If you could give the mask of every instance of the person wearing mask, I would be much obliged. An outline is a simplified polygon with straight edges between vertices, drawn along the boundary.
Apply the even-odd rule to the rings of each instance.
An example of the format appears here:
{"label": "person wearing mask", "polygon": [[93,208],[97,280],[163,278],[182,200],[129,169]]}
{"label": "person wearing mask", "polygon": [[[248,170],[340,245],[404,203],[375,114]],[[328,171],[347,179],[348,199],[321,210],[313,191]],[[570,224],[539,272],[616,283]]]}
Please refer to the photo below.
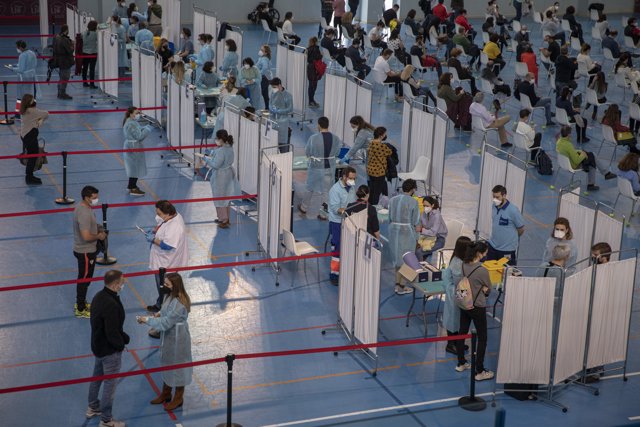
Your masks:
{"label": "person wearing mask", "polygon": [[[164,297],[161,310],[153,316],[137,316],[137,323],[146,324],[152,328],[159,331],[161,335],[160,360],[162,366],[166,366],[192,362],[191,341],[188,322],[188,318],[191,306],[191,301],[184,284],[182,277],[177,273],[169,273],[164,278],[162,289]],[[192,382],[193,367],[183,368],[184,369],[162,371],[163,386],[160,395],[149,402],[154,405],[165,404],[165,411],[173,411],[183,405],[184,388]],[[175,386],[175,393],[172,399],[172,390]]]}
{"label": "person wearing mask", "polygon": [[345,66],[345,62],[344,58],[345,52],[345,48],[340,48],[335,45],[334,40],[335,42],[336,33],[334,29],[330,28],[325,31],[323,38],[322,38],[320,43],[321,47],[325,48],[329,52],[330,56],[334,59],[343,67]]}
{"label": "person wearing mask", "polygon": [[576,59],[578,64],[582,64],[587,71],[590,77],[589,82],[593,81],[593,76],[598,73],[601,69],[600,65],[596,62],[590,57],[591,47],[588,43],[583,43],[581,47],[581,51],[578,55]]}
{"label": "person wearing mask", "polygon": [[181,41],[180,42],[180,46],[177,54],[180,58],[184,60],[190,56],[194,54],[194,47],[193,43],[191,39],[191,31],[189,28],[183,27],[181,31],[180,37]]}
{"label": "person wearing mask", "polygon": [[[212,197],[220,197],[235,196],[241,193],[236,171],[234,167],[235,155],[232,147],[234,142],[233,137],[228,134],[226,130],[222,129],[216,132],[216,138],[215,143],[219,147],[211,151],[211,156],[202,156],[211,170],[210,185],[211,185]],[[216,222],[219,228],[229,228],[230,224],[230,200],[224,200],[222,201],[214,201],[217,214],[217,218]]]}
{"label": "person wearing mask", "polygon": [[420,223],[420,215],[418,202],[413,196],[417,189],[416,181],[412,179],[408,179],[402,182],[402,192],[389,200],[389,243],[396,271],[395,276],[395,293],[399,295],[413,293],[409,286],[405,286],[403,276],[398,272],[404,263],[403,257],[405,253],[415,251],[418,238],[418,230]]}
{"label": "person wearing mask", "polygon": [[284,36],[291,44],[298,45],[301,40],[299,36],[295,33],[292,23],[293,17],[293,13],[289,11],[285,13],[284,20],[282,26],[282,31]]}
{"label": "person wearing mask", "polygon": [[[329,131],[329,118],[322,116],[317,120],[318,132],[310,136],[306,144],[305,150],[305,154],[308,159],[308,164],[306,186],[306,192],[303,196],[302,201],[298,206],[298,209],[304,216],[312,205],[313,201],[317,198],[321,199],[321,203],[326,203],[325,199],[334,179],[335,174],[336,160],[342,146],[342,141],[335,135]],[[321,211],[318,215],[318,219],[323,221],[328,219]]]}
{"label": "person wearing mask", "polygon": [[[606,77],[604,72],[600,71],[595,74],[595,75],[591,81],[588,85],[589,88],[595,91],[598,101],[601,104],[606,103],[606,93],[608,88],[608,84],[606,81]],[[596,121],[597,117],[598,106],[593,104],[592,120]],[[587,102],[584,109],[587,110],[592,105]]]}
{"label": "person wearing mask", "polygon": [[[215,88],[219,86],[220,82],[218,75],[214,71],[214,63],[209,61],[204,64],[202,71],[199,75],[196,80],[196,86],[200,88],[206,89],[210,89]],[[204,96],[206,115],[210,115],[213,110],[217,107],[217,98],[212,96]]]}
{"label": "person wearing mask", "polygon": [[640,156],[636,153],[627,153],[620,161],[615,172],[618,177],[630,181],[632,186],[633,191],[636,196],[640,196]]}
{"label": "person wearing mask", "polygon": [[605,180],[614,179],[616,175],[607,170],[607,166],[605,162],[595,157],[593,153],[582,150],[576,150],[572,143],[570,138],[571,132],[571,127],[567,126],[562,126],[560,137],[556,143],[556,150],[558,154],[568,157],[572,168],[576,170],[580,168],[588,174],[588,180],[587,191],[596,191],[600,188],[595,184],[596,180],[596,169],[604,176]]}
{"label": "person wearing mask", "polygon": [[403,20],[403,25],[405,25],[411,28],[412,32],[413,35],[416,36],[423,31],[422,27],[419,26],[415,19],[417,13],[415,9],[411,9],[407,14],[407,15],[404,21]]}
{"label": "person wearing mask", "polygon": [[543,64],[548,71],[551,69],[552,65],[556,63],[556,61],[560,55],[561,48],[558,43],[551,35],[547,34],[544,38],[545,42],[547,43],[547,47],[541,47],[540,50],[541,55],[548,59],[548,61],[543,61]]}
{"label": "person wearing mask", "polygon": [[[27,44],[22,40],[16,41],[16,48],[18,55],[18,65],[10,68],[16,72],[20,82],[31,81],[36,81],[36,76],[37,58],[34,52],[28,49],[27,48]],[[16,84],[16,97],[17,103],[20,103],[23,96],[28,93],[29,85],[23,84]]]}
{"label": "person wearing mask", "polygon": [[126,71],[129,67],[129,62],[127,54],[126,45],[126,28],[122,25],[120,17],[115,16],[111,16],[111,32],[117,35],[118,45],[118,61],[119,77],[123,77]]}
{"label": "person wearing mask", "polygon": [[236,78],[230,77],[229,80],[234,79],[230,84],[229,81],[223,86],[223,90],[230,90],[221,102],[217,117],[216,118],[216,123],[214,127],[214,133],[224,129],[224,124],[225,106],[229,106],[238,111],[243,111],[249,108],[253,108],[247,99],[245,88],[235,88],[235,79]]}
{"label": "person wearing mask", "polygon": [[511,87],[507,84],[494,72],[493,61],[489,61],[486,65],[481,71],[481,78],[486,80],[490,82],[493,86],[493,94],[502,93],[509,98],[511,95]]}
{"label": "person wearing mask", "polygon": [[[161,268],[168,268],[184,266],[188,265],[189,258],[188,243],[186,236],[184,220],[169,201],[165,200],[158,200],[155,205],[155,227],[146,231],[145,236],[146,240],[151,244],[150,248],[149,269],[157,271]],[[151,313],[156,313],[160,311],[164,296],[161,289],[163,284],[160,280],[160,275],[156,272],[155,277],[158,297],[154,304],[147,306],[146,310]],[[160,332],[152,328],[149,332],[149,336],[153,338],[160,338]]]}
{"label": "person wearing mask", "polygon": [[451,68],[455,68],[458,74],[458,77],[462,80],[468,79],[470,85],[471,93],[474,95],[478,92],[475,83],[475,79],[470,68],[468,67],[464,67],[458,58],[462,54],[462,50],[457,47],[451,50],[449,59],[447,65]]}
{"label": "person wearing mask", "polygon": [[383,19],[385,26],[390,27],[391,21],[394,20],[398,21],[398,16],[399,6],[398,4],[394,4],[391,8],[384,11],[383,14]]}
{"label": "person wearing mask", "polygon": [[271,68],[272,68],[271,57],[271,48],[267,45],[262,45],[258,53],[258,58],[256,65],[261,75],[261,84],[260,82],[261,92],[264,104],[266,110],[269,110],[269,83],[273,76]]}
{"label": "person wearing mask", "polygon": [[516,255],[518,248],[520,235],[521,237],[525,230],[524,221],[520,210],[507,199],[507,191],[505,187],[501,185],[497,185],[492,188],[492,228],[491,237],[488,241],[488,253],[487,260],[498,260],[504,257],[509,258],[509,265],[517,265]]}
{"label": "person wearing mask", "polygon": [[378,58],[376,58],[372,72],[375,81],[379,83],[395,83],[394,87],[396,99],[397,102],[402,101],[403,93],[400,76],[400,72],[392,71],[388,61],[393,53],[393,50],[386,48]]}
{"label": "person wearing mask", "polygon": [[337,286],[339,282],[339,266],[341,239],[341,228],[342,222],[347,206],[356,200],[356,191],[355,187],[356,181],[356,170],[349,166],[342,170],[342,176],[329,190],[328,208],[329,230],[331,238],[332,251],[337,253],[331,257],[330,268],[330,280],[332,284]]}
{"label": "person wearing mask", "polygon": [[339,33],[339,37],[342,38],[342,18],[345,13],[345,0],[332,0],[333,14],[333,27],[337,29]]}
{"label": "person wearing mask", "polygon": [[[470,57],[469,63],[469,67],[473,66],[479,58],[480,54],[480,50],[478,46],[473,43],[469,38],[469,36],[465,29],[459,26],[457,33],[453,36],[452,41],[454,45],[462,47],[464,53]],[[479,60],[477,63],[477,67],[481,66]]]}
{"label": "person wearing mask", "polygon": [[278,144],[281,148],[281,152],[284,148],[288,144],[289,138],[289,118],[293,110],[293,103],[292,96],[283,86],[281,80],[276,76],[270,83],[272,91],[270,101],[270,111],[272,118],[278,125]]}
{"label": "person wearing mask", "polygon": [[92,208],[99,205],[98,189],[92,186],[85,186],[81,191],[81,196],[82,200],[75,208],[73,214],[73,254],[77,260],[78,270],[76,292],[76,302],[74,306],[75,317],[80,318],[90,318],[90,305],[86,301],[86,297],[90,282],[79,282],[84,279],[89,279],[93,277],[95,262],[98,253],[97,246],[97,241],[104,241],[108,235],[97,224],[95,215]]}
{"label": "person wearing mask", "polygon": [[507,133],[504,126],[510,121],[510,116],[506,115],[502,117],[497,117],[498,109],[496,109],[496,114],[491,114],[483,104],[484,98],[484,92],[477,92],[474,97],[474,101],[469,108],[469,113],[473,116],[479,117],[486,129],[492,128],[497,129],[501,145],[501,148],[507,148],[512,147],[512,144],[507,141]]}
{"label": "person wearing mask", "polygon": [[[321,6],[321,18],[325,21],[327,26],[329,26],[332,20],[333,12],[333,0],[320,0]],[[322,25],[319,25],[317,38],[318,37],[319,39],[322,35],[322,29],[323,29]]]}
{"label": "person wearing mask", "polygon": [[545,19],[554,18],[552,19],[557,19],[557,15],[559,12],[559,2],[554,2],[554,4],[550,6],[544,11],[543,16]]}
{"label": "person wearing mask", "polygon": [[135,35],[134,41],[137,46],[149,52],[153,51],[153,38],[154,38],[153,34],[147,27],[147,22],[139,22],[139,29]]}
{"label": "person wearing mask", "polygon": [[388,46],[386,42],[384,42],[385,32],[384,34],[385,25],[383,21],[378,21],[373,29],[369,32],[369,36],[371,43],[372,47],[383,49],[387,49]]}
{"label": "person wearing mask", "polygon": [[129,24],[126,30],[126,35],[128,43],[134,42],[135,40],[135,36],[140,29],[139,25],[140,21],[138,17],[134,16],[133,16],[129,18]]}
{"label": "person wearing mask", "polygon": [[573,266],[576,264],[578,252],[577,246],[573,237],[573,233],[568,219],[559,216],[553,223],[553,230],[550,237],[546,240],[545,249],[542,261],[545,262],[551,261],[553,258],[552,252],[554,247],[558,245],[566,245],[569,249],[569,254],[566,261],[565,266]]}
{"label": "person wearing mask", "polygon": [[[442,74],[442,66],[437,58],[427,54],[427,51],[423,36],[420,35],[416,36],[416,41],[415,45],[411,47],[410,51],[410,55],[414,56],[418,56],[420,58],[420,62],[423,67],[435,68],[435,69],[439,78]],[[409,64],[412,62],[408,59],[407,64]]]}
{"label": "person wearing mask", "polygon": [[[460,236],[456,241],[452,255],[449,262],[449,267],[443,270],[443,280],[445,284],[445,293],[446,297],[442,317],[442,323],[447,332],[447,336],[454,336],[458,334],[460,323],[460,309],[455,301],[456,288],[463,276],[462,271],[463,260],[465,255],[467,246],[471,243],[471,239],[465,236]],[[457,355],[456,344],[452,341],[448,341],[446,346],[445,351],[452,354]],[[468,350],[468,346],[464,345],[464,350]]]}
{"label": "person wearing mask", "polygon": [[578,67],[576,58],[570,57],[568,55],[569,51],[566,46],[562,46],[560,50],[560,55],[556,60],[555,64],[556,72],[555,81],[556,79],[556,90],[559,94],[563,87],[568,86],[572,89],[577,89],[577,84],[575,81],[575,72],[577,71]]}
{"label": "person wearing mask", "polygon": [[309,106],[312,108],[318,108],[319,104],[315,100],[315,94],[317,89],[318,83],[322,76],[321,75],[316,67],[316,64],[324,64],[322,61],[323,56],[318,45],[318,41],[316,37],[311,37],[309,40],[307,50],[307,66],[308,92]]}
{"label": "person wearing mask", "polygon": [[[491,380],[495,376],[492,371],[485,369],[484,360],[487,344],[487,315],[486,311],[487,299],[491,291],[492,286],[488,270],[482,265],[481,260],[486,257],[490,249],[490,245],[481,241],[468,244],[466,249],[461,270],[463,276],[469,280],[473,301],[473,308],[469,310],[460,310],[460,325],[458,334],[468,334],[472,321],[477,335],[476,364],[475,381]],[[464,355],[464,340],[455,340],[458,362],[455,370],[459,373],[471,368]]]}
{"label": "person wearing mask", "polygon": [[[370,143],[373,138],[373,133],[375,129],[372,125],[364,120],[362,116],[356,115],[351,118],[349,122],[354,133],[354,141],[353,145],[346,154],[340,161],[342,163],[347,163],[361,150],[367,151]],[[369,196],[369,190],[367,187],[367,193]]]}
{"label": "person wearing mask", "polygon": [[532,107],[544,107],[546,120],[546,126],[552,126],[555,124],[552,119],[551,112],[551,98],[542,98],[538,96],[535,90],[535,74],[528,72],[524,80],[523,79],[517,87],[518,91],[516,95],[518,99],[520,98],[519,93],[528,96]]}
{"label": "person wearing mask", "polygon": [[261,96],[261,91],[259,83],[261,80],[261,75],[259,70],[255,65],[253,59],[250,57],[245,57],[242,62],[242,68],[239,73],[240,83],[246,90],[251,104],[256,110],[262,109]]}
{"label": "person wearing mask", "polygon": [[527,65],[528,72],[534,74],[534,84],[537,85],[538,83],[538,68],[536,56],[531,45],[530,44],[526,44],[520,56],[520,61]]}
{"label": "person wearing mask", "polygon": [[500,47],[498,46],[499,36],[495,33],[490,36],[489,42],[484,45],[483,51],[487,56],[489,60],[493,61],[494,65],[494,68],[497,68],[497,74],[507,65],[502,57]]}
{"label": "person wearing mask", "polygon": [[627,146],[632,153],[640,153],[636,145],[637,141],[635,136],[631,129],[621,123],[621,112],[617,104],[611,104],[606,110],[601,123],[611,127],[614,133],[614,137],[618,145]]}
{"label": "person wearing mask", "polygon": [[162,35],[162,7],[158,4],[157,0],[148,0],[147,5],[148,5],[147,14],[147,20],[149,29],[153,34],[154,36],[159,37]]}
{"label": "person wearing mask", "polygon": [[137,5],[135,2],[131,2],[133,3],[130,3],[127,9],[127,17],[129,18],[129,22],[131,25],[131,19],[136,17],[137,21],[135,22],[146,22],[147,18],[145,14],[140,13]]}
{"label": "person wearing mask", "polygon": [[467,9],[461,9],[459,15],[455,19],[454,23],[463,28],[468,37],[471,43],[476,38],[477,33],[469,22],[467,18]]}
{"label": "person wearing mask", "polygon": [[438,97],[445,100],[447,107],[447,115],[454,123],[455,129],[461,129],[467,132],[471,132],[471,115],[469,111],[472,101],[471,96],[465,92],[463,88],[458,87],[454,90],[451,85],[451,73],[443,73],[439,80],[438,93]]}
{"label": "person wearing mask", "polygon": [[350,47],[348,47],[345,53],[345,56],[351,59],[353,66],[353,70],[357,72],[358,79],[364,80],[371,70],[371,67],[367,65],[367,60],[361,56],[360,49],[361,48],[359,39],[354,39]]}
{"label": "person wearing mask", "polygon": [[[97,60],[97,28],[98,24],[97,21],[91,20],[87,25],[87,30],[82,33],[83,46],[82,47],[82,54],[84,56],[82,63],[82,79],[86,81],[88,77],[91,80],[95,80],[95,71]],[[83,87],[89,87],[95,90],[98,86],[92,81],[91,83],[85,82],[83,83]],[[94,56],[92,57],[86,57],[88,56]]]}
{"label": "person wearing mask", "polygon": [[[416,249],[416,256],[420,261],[431,260],[432,253],[444,247],[448,230],[441,213],[438,199],[432,196],[428,196],[423,199],[423,212],[420,218],[419,232],[421,238],[418,242],[418,249]],[[429,249],[420,240],[429,240],[434,243]]]}
{"label": "person wearing mask", "polygon": [[[39,154],[39,148],[38,139],[39,133],[39,128],[50,114],[46,111],[36,108],[36,103],[32,94],[24,94],[21,99],[20,108],[21,122],[20,135],[23,145],[23,153],[30,154]],[[27,159],[25,181],[29,185],[38,185],[42,184],[42,180],[34,175],[35,168],[39,158],[33,157]]]}
{"label": "person wearing mask", "polygon": [[[139,110],[135,107],[129,107],[125,113],[123,124],[124,142],[124,149],[140,149],[144,148],[143,141],[148,135],[152,129],[150,125],[142,126],[139,122],[141,115]],[[145,176],[147,172],[145,152],[125,152],[123,155],[126,173],[129,180],[127,190],[131,196],[144,196],[145,192],[139,189],[137,185],[138,179]]]}
{"label": "person wearing mask", "polygon": [[196,63],[196,76],[201,72],[202,68],[206,62],[213,62],[215,57],[214,52],[209,42],[209,35],[203,33],[198,36],[198,42],[200,45],[200,49],[196,56],[192,61]]}
{"label": "person wearing mask", "polygon": [[225,77],[238,75],[238,64],[239,60],[237,52],[237,46],[234,40],[228,38],[225,42],[225,51],[222,64],[219,68],[219,70]]}
{"label": "person wearing mask", "polygon": [[369,189],[367,185],[360,185],[356,191],[356,195],[357,199],[353,202],[349,203],[344,215],[349,216],[367,209],[367,232],[379,240],[380,238],[380,231],[379,221],[376,208],[368,202],[369,196]]}
{"label": "person wearing mask", "polygon": [[388,196],[388,188],[386,180],[387,170],[387,160],[392,154],[392,150],[384,142],[387,138],[387,129],[383,127],[378,127],[374,130],[372,139],[367,150],[367,164],[368,184],[370,191],[369,201],[373,205],[379,204],[380,195]]}
{"label": "person wearing mask", "polygon": [[[119,373],[121,369],[122,355],[126,345],[130,343],[130,337],[123,329],[126,314],[119,295],[125,287],[125,279],[122,272],[117,270],[108,270],[104,277],[104,288],[96,294],[92,301],[92,311],[90,316],[91,334],[91,350],[95,357],[92,377]],[[88,395],[88,406],[85,414],[87,419],[100,416],[100,427],[126,427],[124,422],[113,419],[112,412],[113,404],[118,378],[104,380],[94,381],[90,383]],[[100,386],[103,386],[101,399],[99,399]]]}
{"label": "person wearing mask", "polygon": [[581,45],[585,43],[583,36],[582,26],[577,20],[575,16],[576,10],[574,6],[571,5],[566,8],[566,12],[563,19],[568,21],[570,25],[571,31],[571,37],[577,37],[580,41]]}
{"label": "person wearing mask", "polygon": [[516,133],[523,137],[525,145],[531,150],[529,163],[535,165],[536,158],[539,153],[539,149],[541,142],[542,134],[534,130],[529,123],[529,119],[531,114],[531,111],[527,109],[521,109],[519,115],[519,120],[516,127]]}
{"label": "person wearing mask", "polygon": [[566,43],[566,36],[564,30],[562,30],[561,24],[557,18],[555,18],[553,12],[547,10],[542,26],[542,31],[550,36],[552,39],[560,41],[560,44],[563,45]]}
{"label": "person wearing mask", "polygon": [[556,108],[562,108],[566,112],[570,122],[576,124],[577,141],[580,143],[585,143],[590,140],[586,135],[587,126],[588,122],[587,119],[581,116],[579,108],[575,108],[571,100],[571,96],[572,90],[566,86],[562,88],[561,94],[556,101]]}
{"label": "person wearing mask", "polygon": [[127,18],[128,18],[128,10],[127,6],[126,1],[118,0],[116,0],[116,4],[113,9],[111,15],[112,16],[116,16],[122,19]]}
{"label": "person wearing mask", "polygon": [[[563,275],[563,270],[568,266],[574,265],[568,261],[572,253],[572,250],[568,244],[560,243],[552,247],[545,259],[538,270],[536,275],[539,277],[551,277],[556,278],[556,290],[555,294],[558,298],[561,292],[558,283],[561,279]],[[546,258],[550,258],[547,261]]]}
{"label": "person wearing mask", "polygon": [[428,104],[428,98],[432,101],[434,106],[437,106],[437,101],[435,97],[427,85],[423,86],[413,76],[416,68],[412,65],[406,65],[400,75],[400,78],[403,83],[409,84],[413,96],[425,96],[425,104]]}
{"label": "person wearing mask", "polygon": [[160,58],[162,62],[162,66],[163,70],[167,70],[170,61],[174,55],[173,51],[169,47],[169,43],[167,39],[163,38],[160,41],[160,42],[156,51],[156,55]]}
{"label": "person wearing mask", "polygon": [[529,35],[528,26],[526,25],[522,25],[520,31],[515,34],[514,39],[518,44],[519,45],[524,43],[531,44]]}
{"label": "person wearing mask", "polygon": [[68,25],[64,24],[61,27],[61,32],[53,39],[53,56],[52,60],[54,65],[58,68],[60,82],[57,86],[58,91],[57,98],[64,100],[72,100],[71,96],[67,94],[67,83],[71,77],[71,67],[75,64],[74,53],[74,46],[73,42],[69,37],[69,29]]}

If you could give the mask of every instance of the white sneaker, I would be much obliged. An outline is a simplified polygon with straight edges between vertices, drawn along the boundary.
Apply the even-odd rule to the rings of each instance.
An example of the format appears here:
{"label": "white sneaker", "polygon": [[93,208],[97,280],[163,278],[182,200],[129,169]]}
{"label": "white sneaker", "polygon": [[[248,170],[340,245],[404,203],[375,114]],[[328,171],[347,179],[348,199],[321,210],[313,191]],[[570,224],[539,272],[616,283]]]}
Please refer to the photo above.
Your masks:
{"label": "white sneaker", "polygon": [[[471,367],[470,363],[466,362],[464,364],[455,366],[455,370],[458,372],[462,372],[471,368]],[[477,376],[476,377],[477,379]]]}
{"label": "white sneaker", "polygon": [[99,427],[125,427],[125,423],[122,421],[120,421],[112,419],[111,421],[107,422],[101,421],[99,425]]}
{"label": "white sneaker", "polygon": [[413,292],[413,290],[408,286],[396,286],[395,289],[395,293],[399,295],[409,294]]}
{"label": "white sneaker", "polygon": [[478,381],[488,380],[494,378],[494,372],[488,370],[484,370],[484,371],[475,375],[475,380]]}
{"label": "white sneaker", "polygon": [[85,414],[87,419],[93,418],[93,417],[101,415],[102,413],[100,409],[94,409],[90,407],[88,407]]}

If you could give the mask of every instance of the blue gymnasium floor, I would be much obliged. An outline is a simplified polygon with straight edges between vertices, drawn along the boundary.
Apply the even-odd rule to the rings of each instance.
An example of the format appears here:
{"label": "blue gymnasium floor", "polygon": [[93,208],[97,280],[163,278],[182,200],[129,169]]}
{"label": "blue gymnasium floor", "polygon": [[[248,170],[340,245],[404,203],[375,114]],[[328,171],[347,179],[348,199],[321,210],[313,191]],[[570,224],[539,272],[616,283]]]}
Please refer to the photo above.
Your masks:
{"label": "blue gymnasium floor", "polygon": [[[379,349],[379,372],[375,379],[368,374],[369,360],[358,354],[323,354],[237,361],[234,368],[234,421],[246,426],[273,425],[436,426],[493,425],[494,407],[475,414],[457,408],[456,399],[468,392],[468,375],[454,372],[454,359],[441,343]],[[194,304],[190,317],[194,361],[228,354],[282,350],[348,344],[340,332],[319,333],[336,322],[337,290],[328,283],[328,260],[321,260],[320,275],[313,260],[296,269],[294,264],[284,265],[278,289],[270,268],[260,268],[253,273],[249,267],[200,271],[186,275],[188,289]],[[88,321],[73,318],[74,285],[5,293],[0,300],[0,388],[89,376],[92,371]],[[496,406],[506,408],[508,426],[601,426],[630,425],[629,417],[639,417],[640,332],[636,297],[631,330],[628,370],[630,378],[625,384],[618,374],[601,381],[598,398],[579,388],[570,388],[557,398],[571,409],[566,413],[541,403],[519,402],[499,394]],[[76,264],[71,252],[71,221],[68,213],[0,220],[0,259],[2,287],[75,278]],[[187,427],[215,425],[225,420],[226,373],[223,364],[196,368],[193,383],[187,388],[184,407],[171,414],[149,403],[163,383],[159,374],[126,378],[119,383],[113,415],[133,427],[181,425]],[[210,204],[189,204],[177,206],[189,228],[190,265],[245,260],[244,251],[256,249],[257,223],[243,215],[232,215],[232,228],[219,231],[213,222],[216,212]],[[2,426],[97,426],[98,420],[84,421],[88,385],[79,385],[0,396]],[[481,141],[477,135],[455,135],[452,129],[447,147],[444,216],[463,221],[468,235],[475,224]],[[42,129],[48,151],[121,148],[121,113],[53,116]],[[14,160],[5,160],[0,187],[4,213],[56,208],[53,200],[61,195],[61,158],[53,157],[40,174],[45,185],[29,188],[24,185],[23,168]],[[538,261],[556,212],[557,194],[549,185],[559,188],[569,183],[567,174],[545,178],[532,173],[527,185],[525,206],[526,230],[521,242],[521,258]],[[152,277],[131,278],[121,295],[127,314],[125,329],[131,336],[130,348],[123,356],[123,371],[159,366],[157,344],[134,319],[156,295]],[[97,185],[102,202],[115,203],[133,201],[125,192],[126,179],[120,154],[70,158],[69,194],[77,199],[84,184]],[[111,251],[118,259],[116,267],[128,273],[147,269],[148,246],[134,227],[153,224],[153,208],[124,208],[110,211]],[[186,171],[167,167],[157,154],[148,155],[149,170],[141,185],[148,195],[142,200],[210,197],[209,183],[193,180]],[[382,279],[380,340],[409,339],[422,336],[422,322],[414,318],[406,329],[403,320],[411,297],[393,295],[393,271],[387,262]],[[75,84],[68,91],[75,99],[63,104],[55,98],[55,86],[40,86],[39,106],[48,109],[92,109],[89,90]],[[392,142],[400,143],[401,104],[383,102],[374,106],[373,124],[387,126]],[[296,237],[322,247],[326,234],[326,223],[294,215]],[[15,154],[21,150],[16,127],[2,127],[0,155]],[[499,324],[491,319],[487,367],[496,370]],[[263,32],[255,26],[245,30],[245,52],[257,53]],[[615,181],[600,181],[601,190],[591,196],[611,204],[616,197]],[[625,231],[625,247],[638,247],[639,220],[635,217]],[[294,127],[293,142],[298,153],[315,126],[306,126],[303,132]],[[544,130],[543,146],[555,157],[552,146],[558,126]],[[295,25],[304,40],[315,33],[316,25]],[[0,55],[15,53],[12,39],[0,40]],[[589,129],[592,142],[586,148],[596,151],[600,132],[596,126]],[[167,143],[157,130],[146,141],[150,147]],[[37,28],[2,28],[2,33],[36,33]],[[129,106],[130,88],[123,83],[120,107]],[[478,383],[478,393],[487,394],[493,391],[493,382]],[[622,91],[610,84],[609,100],[621,100]],[[520,109],[513,100],[506,107],[512,119]],[[295,189],[301,189],[305,173],[295,173]],[[540,46],[540,33],[534,24],[532,34],[536,48]],[[540,92],[548,93],[549,85],[541,72]],[[502,78],[511,83],[513,67],[506,68]],[[90,299],[102,285],[96,282],[89,288]],[[435,335],[433,316],[429,317],[430,335]],[[364,182],[364,172],[360,166],[358,183]],[[97,267],[96,276],[105,274],[105,267]],[[619,16],[612,16],[610,22],[619,26]],[[321,82],[317,100],[323,103]],[[0,75],[12,78],[6,69]],[[43,62],[38,74],[45,74]]]}

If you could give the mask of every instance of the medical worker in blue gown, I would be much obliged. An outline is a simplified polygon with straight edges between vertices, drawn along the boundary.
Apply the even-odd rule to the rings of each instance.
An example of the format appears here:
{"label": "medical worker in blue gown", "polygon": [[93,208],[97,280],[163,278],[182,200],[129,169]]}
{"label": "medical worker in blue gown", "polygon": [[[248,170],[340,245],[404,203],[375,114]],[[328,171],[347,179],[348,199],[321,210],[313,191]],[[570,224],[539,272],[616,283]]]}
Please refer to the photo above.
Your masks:
{"label": "medical worker in blue gown", "polygon": [[200,34],[198,37],[198,42],[200,45],[200,49],[196,56],[191,56],[192,61],[196,63],[196,76],[198,77],[205,63],[214,61],[215,55],[214,51],[210,44],[213,39],[211,35],[207,34]]}
{"label": "medical worker in blue gown", "polygon": [[236,94],[225,97],[224,101],[224,105],[220,105],[220,110],[217,116],[214,131],[217,135],[217,132],[224,129],[224,124],[225,106],[229,106],[241,111],[251,106],[250,102],[246,98],[246,92],[244,88],[239,88]]}
{"label": "medical worker in blue gown", "polygon": [[[280,79],[275,76],[270,82],[272,92],[269,102],[269,110],[272,118],[278,125],[278,145],[282,147],[288,143],[289,139],[289,118],[293,110],[293,99],[291,94],[283,87]],[[284,152],[283,147],[279,151]]]}
{"label": "medical worker in blue gown", "polygon": [[[11,69],[15,71],[20,81],[36,81],[36,75],[37,59],[35,53],[31,50],[27,49],[27,44],[22,40],[16,41],[16,48],[19,55],[17,66],[12,66]],[[16,85],[17,99],[19,102],[25,94],[33,91],[34,99],[35,97],[35,85],[19,84]]]}
{"label": "medical worker in blue gown", "polygon": [[[141,116],[139,110],[135,107],[128,107],[123,124],[124,142],[124,149],[137,149],[144,148],[143,141],[151,131],[151,126],[143,126],[138,122]],[[123,154],[125,166],[125,170],[129,179],[128,187],[127,188],[131,196],[144,196],[144,192],[137,187],[137,180],[145,176],[147,171],[145,152],[126,152]]]}
{"label": "medical worker in blue gown", "polygon": [[396,271],[395,284],[395,292],[400,295],[412,292],[409,286],[404,286],[403,279],[398,270],[403,264],[403,255],[408,252],[415,252],[419,234],[416,229],[420,222],[420,215],[418,201],[412,197],[417,189],[417,185],[414,179],[408,179],[403,182],[402,189],[402,193],[391,198],[389,202],[389,243]]}
{"label": "medical worker in blue gown", "polygon": [[[307,142],[305,149],[305,153],[308,159],[308,163],[306,187],[306,192],[303,196],[302,203],[298,205],[298,209],[302,214],[306,214],[311,207],[314,200],[319,199],[326,204],[328,192],[334,183],[336,164],[336,160],[342,146],[342,141],[335,135],[329,131],[329,119],[321,116],[318,120],[318,133],[312,135]],[[320,212],[317,219],[323,220],[327,220],[327,216]]]}

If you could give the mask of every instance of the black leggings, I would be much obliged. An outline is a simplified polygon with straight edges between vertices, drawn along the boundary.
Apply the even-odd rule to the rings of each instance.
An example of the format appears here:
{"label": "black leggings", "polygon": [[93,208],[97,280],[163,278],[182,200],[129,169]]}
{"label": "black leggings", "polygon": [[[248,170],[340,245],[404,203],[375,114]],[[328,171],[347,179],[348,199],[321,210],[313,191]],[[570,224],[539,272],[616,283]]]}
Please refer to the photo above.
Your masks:
{"label": "black leggings", "polygon": [[369,191],[370,189],[369,203],[372,205],[377,205],[379,201],[380,195],[388,196],[388,188],[385,176],[375,177],[369,176],[368,179]]}
{"label": "black leggings", "polygon": [[[26,151],[27,154],[36,154],[39,152],[38,141],[39,130],[36,128],[34,128],[26,134],[22,139],[23,145],[23,151]],[[27,158],[26,173],[26,178],[32,177],[36,166],[37,158]]]}
{"label": "black leggings", "polygon": [[[89,80],[95,80],[95,70],[97,61],[97,57],[95,58],[84,58],[82,65],[82,79],[87,81],[87,75],[89,75]],[[96,84],[94,81],[89,84],[95,86]],[[92,54],[83,53],[83,55],[90,55]]]}
{"label": "black leggings", "polygon": [[399,76],[387,76],[387,77],[384,82],[385,83],[395,83],[394,89],[396,96],[403,96],[403,92],[402,81]]}
{"label": "black leggings", "polygon": [[[476,373],[481,373],[485,370],[484,365],[484,359],[487,343],[487,330],[486,307],[475,307],[471,310],[460,310],[460,323],[459,334],[463,335],[468,333],[472,320],[477,333],[477,348],[470,351],[476,351]],[[464,340],[456,340],[456,348],[458,360],[458,364],[464,364],[466,361],[464,354]]]}
{"label": "black leggings", "polygon": [[309,79],[308,82],[308,102],[315,102],[315,98],[314,100],[316,89],[317,91],[318,80],[313,80]]}
{"label": "black leggings", "polygon": [[[78,266],[78,279],[92,278],[94,273],[95,266],[95,262],[98,252],[88,253],[78,253],[74,251],[73,253],[77,260]],[[86,297],[90,283],[89,281],[84,283],[77,283],[76,294],[76,300],[78,311],[85,311]]]}
{"label": "black leggings", "polygon": [[265,110],[269,111],[269,90],[270,86],[269,81],[263,74],[261,82],[261,91],[265,106]]}

